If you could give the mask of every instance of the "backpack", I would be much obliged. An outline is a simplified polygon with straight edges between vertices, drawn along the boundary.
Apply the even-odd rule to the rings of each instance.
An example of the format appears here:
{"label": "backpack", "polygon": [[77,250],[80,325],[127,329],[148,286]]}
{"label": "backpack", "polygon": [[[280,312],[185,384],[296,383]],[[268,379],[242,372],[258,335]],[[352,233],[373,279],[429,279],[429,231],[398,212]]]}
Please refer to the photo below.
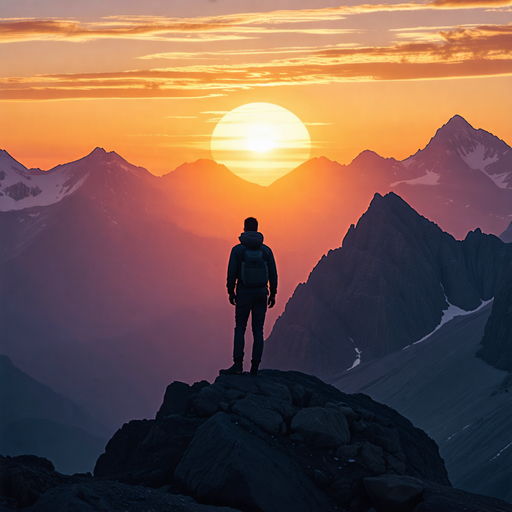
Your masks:
{"label": "backpack", "polygon": [[244,285],[250,288],[259,288],[267,285],[269,275],[268,274],[268,268],[267,263],[263,258],[263,252],[260,250],[245,250],[244,252],[241,273],[241,279]]}

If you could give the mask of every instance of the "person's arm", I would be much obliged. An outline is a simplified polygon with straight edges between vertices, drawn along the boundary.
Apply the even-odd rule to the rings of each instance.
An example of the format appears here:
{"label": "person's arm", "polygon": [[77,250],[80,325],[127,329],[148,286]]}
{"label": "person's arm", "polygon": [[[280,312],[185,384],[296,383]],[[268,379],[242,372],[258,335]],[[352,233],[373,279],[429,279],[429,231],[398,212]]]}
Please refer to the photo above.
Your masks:
{"label": "person's arm", "polygon": [[238,263],[236,254],[234,246],[230,255],[228,266],[227,275],[227,290],[229,295],[234,295],[236,283],[237,275]]}
{"label": "person's arm", "polygon": [[277,288],[278,280],[276,263],[271,248],[269,251],[269,258],[267,263],[268,267],[269,275],[269,285],[270,295],[275,297],[277,293]]}

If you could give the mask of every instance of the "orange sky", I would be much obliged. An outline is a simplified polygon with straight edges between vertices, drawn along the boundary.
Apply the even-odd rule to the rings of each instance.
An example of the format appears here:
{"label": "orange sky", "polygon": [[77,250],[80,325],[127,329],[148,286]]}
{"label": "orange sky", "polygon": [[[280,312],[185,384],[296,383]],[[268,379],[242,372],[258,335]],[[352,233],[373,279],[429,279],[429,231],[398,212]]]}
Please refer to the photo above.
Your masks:
{"label": "orange sky", "polygon": [[0,27],[0,145],[26,166],[46,168],[82,157],[98,145],[158,174],[169,172],[184,162],[210,157],[209,140],[217,120],[226,112],[249,102],[270,102],[289,109],[307,125],[313,144],[311,156],[324,156],[347,164],[363,150],[371,149],[383,156],[403,159],[425,146],[440,126],[459,113],[476,128],[484,128],[512,145],[512,0],[444,0],[391,4],[294,0],[278,1],[195,0],[190,2],[150,0],[143,2],[113,0],[84,2],[76,0],[3,0]]}

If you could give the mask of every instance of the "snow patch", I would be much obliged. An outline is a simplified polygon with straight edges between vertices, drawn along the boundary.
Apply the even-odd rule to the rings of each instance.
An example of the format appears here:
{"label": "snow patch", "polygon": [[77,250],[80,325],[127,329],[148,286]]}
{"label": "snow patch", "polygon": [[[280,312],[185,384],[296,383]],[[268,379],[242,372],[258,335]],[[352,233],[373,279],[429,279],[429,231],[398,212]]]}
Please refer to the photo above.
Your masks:
{"label": "snow patch", "polygon": [[477,170],[484,170],[486,167],[495,162],[500,158],[498,152],[494,152],[493,156],[486,155],[487,151],[486,147],[480,142],[478,142],[472,151],[465,152],[462,148],[459,148],[459,153],[464,162],[472,169]]}
{"label": "snow patch", "polygon": [[356,348],[355,349],[357,356],[353,364],[348,370],[352,369],[359,365],[361,361],[361,351]]}
{"label": "snow patch", "polygon": [[439,181],[440,175],[431,171],[427,171],[425,175],[411,180],[407,180],[395,182],[390,185],[392,187],[402,183],[410,185],[437,185]]}
{"label": "snow patch", "polygon": [[[348,371],[354,368],[360,364],[361,362],[361,357],[362,351],[361,351],[356,347],[354,347],[356,354],[356,358],[354,362],[351,367],[346,370],[347,371]],[[349,339],[352,341],[353,345],[354,343],[354,342],[352,338]]]}
{"label": "snow patch", "polygon": [[448,437],[446,441],[448,441],[454,437],[455,436],[461,433],[469,427],[470,427],[471,424],[468,424],[459,431],[456,432],[449,437]]}
{"label": "snow patch", "polygon": [[511,446],[512,446],[512,442],[511,442],[496,454],[493,458],[489,460],[489,462],[494,460],[502,454],[505,450]]}
{"label": "snow patch", "polygon": [[478,142],[472,151],[465,152],[463,149],[459,148],[459,153],[463,161],[472,169],[481,171],[492,180],[500,188],[504,189],[508,188],[505,181],[509,175],[509,172],[505,172],[498,174],[491,174],[486,170],[489,166],[499,160],[500,156],[499,152],[495,151],[490,157],[489,151],[482,143]]}
{"label": "snow patch", "polygon": [[438,330],[445,324],[454,318],[458,316],[462,316],[466,315],[471,314],[478,311],[484,307],[488,304],[492,302],[493,298],[487,301],[483,301],[479,307],[474,310],[470,311],[466,311],[460,308],[449,303],[445,295],[446,301],[449,305],[448,309],[443,311],[443,315],[439,324],[433,331],[425,336],[421,339],[413,343],[413,345],[419,344],[424,341],[428,338]]}

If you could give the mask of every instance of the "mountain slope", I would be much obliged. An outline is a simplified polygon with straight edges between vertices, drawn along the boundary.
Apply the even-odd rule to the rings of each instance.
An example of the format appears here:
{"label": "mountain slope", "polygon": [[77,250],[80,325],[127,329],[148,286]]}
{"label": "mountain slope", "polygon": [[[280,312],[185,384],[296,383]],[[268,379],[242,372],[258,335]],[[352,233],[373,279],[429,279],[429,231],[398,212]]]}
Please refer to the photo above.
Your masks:
{"label": "mountain slope", "polygon": [[504,275],[502,284],[498,290],[494,301],[491,315],[485,327],[484,335],[481,342],[482,347],[476,355],[495,368],[506,371],[512,374],[512,266],[510,266]]}
{"label": "mountain slope", "polygon": [[114,426],[129,418],[144,416],[159,388],[167,382],[170,371],[177,378],[190,378],[202,370],[210,372],[224,364],[231,351],[231,308],[225,299],[225,262],[231,245],[220,240],[196,236],[178,227],[164,214],[168,199],[154,186],[155,178],[146,171],[130,165],[117,155],[97,150],[82,161],[82,168],[88,168],[88,176],[80,188],[57,203],[18,211],[2,212],[1,228],[9,241],[0,270],[1,287],[0,306],[1,350],[12,357],[22,369],[56,390],[65,391],[79,403],[101,415],[102,421]]}
{"label": "mountain slope", "polygon": [[509,485],[512,474],[512,448],[511,444],[512,417],[509,413],[512,403],[512,395],[500,387],[507,372],[496,370],[475,356],[491,309],[490,303],[476,312],[454,318],[424,341],[332,377],[328,381],[344,392],[353,393],[365,393],[373,398],[394,408],[428,433],[439,445],[441,455],[445,461],[452,483],[455,487],[512,501],[512,492]]}
{"label": "mountain slope", "polygon": [[48,387],[37,382],[12,364],[11,360],[5,356],[0,356],[0,409],[3,413],[0,417],[0,453],[7,455],[33,454],[51,459],[62,473],[70,473],[91,471],[97,457],[101,452],[111,431],[95,420],[81,407],[67,398],[55,393]]}
{"label": "mountain slope", "polygon": [[500,239],[506,243],[511,243],[512,241],[512,222],[511,222],[505,231],[500,235]]}
{"label": "mountain slope", "polygon": [[312,271],[306,284],[299,285],[266,342],[266,364],[284,369],[297,369],[325,377],[351,367],[355,362],[375,359],[419,340],[434,330],[440,323],[445,310],[452,306],[468,311],[475,309],[494,296],[503,271],[512,260],[512,247],[505,244],[496,237],[482,234],[479,230],[469,234],[464,241],[459,242],[413,210],[397,195],[391,193],[383,197],[377,193],[368,210],[348,232],[341,248],[329,252]]}

